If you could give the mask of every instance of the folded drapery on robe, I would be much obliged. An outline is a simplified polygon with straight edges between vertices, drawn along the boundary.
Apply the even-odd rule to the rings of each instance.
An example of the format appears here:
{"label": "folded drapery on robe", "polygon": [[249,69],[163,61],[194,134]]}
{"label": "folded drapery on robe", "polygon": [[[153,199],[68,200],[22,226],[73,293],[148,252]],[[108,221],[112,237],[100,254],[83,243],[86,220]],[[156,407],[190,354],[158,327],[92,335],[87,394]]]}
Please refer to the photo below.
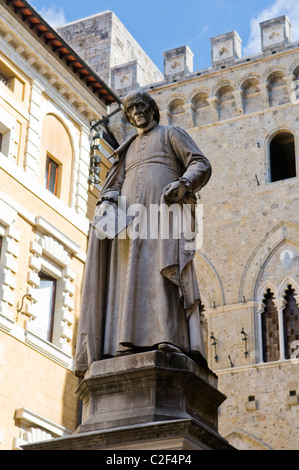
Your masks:
{"label": "folded drapery on robe", "polygon": [[[108,200],[116,202],[120,196],[124,201],[129,214],[136,216],[129,236],[110,240],[97,238],[95,230],[91,228],[85,272],[80,319],[78,331],[75,369],[78,376],[83,374],[92,362],[111,356],[128,347],[151,349],[162,343],[170,343],[189,353],[206,357],[201,333],[199,312],[200,298],[193,261],[195,250],[181,229],[179,238],[172,235],[176,217],[182,224],[184,204],[190,204],[194,225],[195,194],[208,182],[211,175],[211,165],[187,133],[180,128],[163,126],[154,123],[146,132],[133,136],[121,145],[114,155],[115,162],[107,176],[98,203]],[[176,205],[177,215],[170,214],[169,237],[163,237],[161,233],[165,217],[163,210],[158,210],[158,236],[152,238],[151,227],[153,222],[151,208],[167,207],[162,192],[166,185],[181,177],[188,181],[188,191],[184,199]],[[138,228],[139,236],[135,236]]]}

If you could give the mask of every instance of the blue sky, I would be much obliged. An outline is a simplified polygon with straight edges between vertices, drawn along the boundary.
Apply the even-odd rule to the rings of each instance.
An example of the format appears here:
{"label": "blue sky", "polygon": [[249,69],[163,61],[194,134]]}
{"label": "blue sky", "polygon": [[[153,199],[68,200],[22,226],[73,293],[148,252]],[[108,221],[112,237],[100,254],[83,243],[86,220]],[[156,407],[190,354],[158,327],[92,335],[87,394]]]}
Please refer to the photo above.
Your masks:
{"label": "blue sky", "polygon": [[154,0],[146,2],[138,0],[29,0],[30,4],[54,27],[105,11],[109,10],[113,11],[157,66],[163,72],[163,51],[184,45],[188,45],[194,54],[194,72],[209,67],[211,63],[210,38],[236,29],[242,40],[243,57],[260,52],[260,37],[259,22],[286,14],[290,19],[292,26],[292,42],[299,41],[299,0],[248,0],[244,2],[240,0]]}

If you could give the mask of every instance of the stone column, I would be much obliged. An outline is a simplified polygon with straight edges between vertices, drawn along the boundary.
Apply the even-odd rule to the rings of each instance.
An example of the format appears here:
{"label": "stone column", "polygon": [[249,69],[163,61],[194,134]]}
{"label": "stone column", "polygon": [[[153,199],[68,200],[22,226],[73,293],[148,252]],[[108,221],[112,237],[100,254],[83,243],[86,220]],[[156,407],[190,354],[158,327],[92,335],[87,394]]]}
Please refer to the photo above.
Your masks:
{"label": "stone column", "polygon": [[239,115],[245,114],[244,113],[244,106],[243,102],[242,91],[240,90],[236,90],[232,92],[232,93],[235,99],[236,109]]}
{"label": "stone column", "polygon": [[259,89],[260,89],[262,101],[263,107],[267,108],[270,106],[269,91],[269,87],[268,83],[261,83],[259,84],[258,85]]}
{"label": "stone column", "polygon": [[285,348],[284,333],[283,312],[286,305],[286,300],[282,298],[278,299],[273,299],[273,301],[278,312],[278,316],[279,334],[280,357],[280,360],[285,360]]}
{"label": "stone column", "polygon": [[188,128],[190,128],[194,127],[194,122],[193,115],[194,105],[193,107],[192,103],[186,103],[184,106],[185,111],[186,115]]}
{"label": "stone column", "polygon": [[209,104],[212,116],[212,118],[213,122],[217,122],[219,119],[219,115],[218,111],[219,101],[217,97],[215,96],[207,98],[207,100]]}
{"label": "stone column", "polygon": [[169,124],[169,120],[170,114],[167,109],[165,109],[160,111],[160,124],[166,126],[170,125]]}
{"label": "stone column", "polygon": [[262,325],[262,315],[264,311],[265,307],[266,306],[262,303],[264,302],[260,302],[257,307],[257,317],[258,341],[258,362],[262,363],[264,362],[263,357],[263,344]]}

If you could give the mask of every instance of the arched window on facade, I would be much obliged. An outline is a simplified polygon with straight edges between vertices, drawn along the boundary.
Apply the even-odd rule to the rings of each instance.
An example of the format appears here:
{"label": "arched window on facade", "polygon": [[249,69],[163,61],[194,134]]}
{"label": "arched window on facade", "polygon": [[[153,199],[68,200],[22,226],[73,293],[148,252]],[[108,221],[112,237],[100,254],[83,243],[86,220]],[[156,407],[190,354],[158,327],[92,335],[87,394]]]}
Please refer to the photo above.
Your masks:
{"label": "arched window on facade", "polygon": [[219,103],[218,107],[219,111],[219,119],[222,120],[231,118],[237,115],[235,99],[233,95],[233,87],[227,84],[218,89],[216,93],[217,98]]}
{"label": "arched window on facade", "polygon": [[287,85],[285,79],[285,72],[280,70],[276,70],[268,76],[267,81],[269,89],[269,94],[270,106],[279,106],[289,102],[289,95],[287,89]]}
{"label": "arched window on facade", "polygon": [[262,314],[262,328],[263,350],[263,362],[269,362],[276,361],[280,359],[279,332],[279,327],[278,312],[276,307],[273,301],[274,295],[269,288],[264,296],[263,303],[265,306],[264,310]]}
{"label": "arched window on facade", "polygon": [[211,115],[210,108],[209,104],[207,100],[208,96],[208,93],[204,92],[199,92],[192,98],[191,102],[193,107],[194,117],[194,121],[196,126],[201,126],[211,122]]}
{"label": "arched window on facade", "polygon": [[173,115],[184,113],[184,102],[182,98],[176,98],[169,103],[168,107],[168,111]]}
{"label": "arched window on facade", "polygon": [[54,114],[49,114],[44,117],[42,131],[39,176],[40,183],[50,192],[70,206],[71,201],[73,174],[73,145],[68,131],[63,123]]}
{"label": "arched window on facade", "polygon": [[292,287],[292,285],[289,285],[285,292],[284,300],[286,300],[286,304],[283,313],[284,340],[285,348],[285,358],[290,360],[292,352],[293,348],[292,347],[292,343],[299,340],[299,308],[296,301],[295,295],[296,295],[295,291]]}
{"label": "arched window on facade", "polygon": [[250,77],[244,81],[241,87],[243,99],[245,113],[253,112],[261,108],[262,104],[258,79],[255,77]]}
{"label": "arched window on facade", "polygon": [[185,105],[184,99],[179,97],[174,99],[169,103],[169,104],[167,108],[169,117],[169,123],[172,125],[179,125],[184,128],[185,127],[189,127],[187,126],[185,109],[184,105]]}
{"label": "arched window on facade", "polygon": [[296,177],[296,163],[295,146],[294,137],[292,133],[288,132],[281,132],[273,137],[271,140],[269,149],[270,153],[270,182],[274,182],[294,177]]}

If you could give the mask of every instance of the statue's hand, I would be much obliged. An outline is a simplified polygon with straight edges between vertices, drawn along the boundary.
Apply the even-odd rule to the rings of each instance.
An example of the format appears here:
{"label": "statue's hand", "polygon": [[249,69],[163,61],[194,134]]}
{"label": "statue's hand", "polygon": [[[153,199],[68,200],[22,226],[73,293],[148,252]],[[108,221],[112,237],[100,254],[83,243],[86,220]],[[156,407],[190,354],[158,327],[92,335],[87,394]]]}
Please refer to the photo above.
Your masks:
{"label": "statue's hand", "polygon": [[187,191],[187,188],[183,181],[176,181],[172,183],[171,183],[164,188],[162,192],[164,195],[166,202],[173,203],[180,201],[185,195]]}

